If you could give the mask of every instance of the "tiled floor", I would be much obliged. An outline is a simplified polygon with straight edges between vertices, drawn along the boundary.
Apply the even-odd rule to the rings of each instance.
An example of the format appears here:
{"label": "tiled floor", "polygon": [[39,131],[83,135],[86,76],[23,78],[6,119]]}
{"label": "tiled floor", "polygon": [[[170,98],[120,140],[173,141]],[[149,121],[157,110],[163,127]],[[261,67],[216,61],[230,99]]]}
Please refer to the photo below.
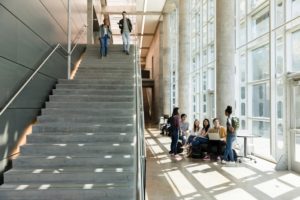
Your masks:
{"label": "tiled floor", "polygon": [[183,155],[177,158],[171,158],[168,154],[170,143],[170,138],[159,134],[160,132],[156,129],[148,129],[145,133],[147,146],[147,179],[146,184],[148,200],[190,200],[194,199],[211,200],[268,200],[272,199],[281,200],[300,200],[300,175],[289,171],[281,171],[279,172],[274,170],[274,164],[259,159],[255,165],[253,162],[246,162],[233,167],[229,167],[216,162],[185,158]]}

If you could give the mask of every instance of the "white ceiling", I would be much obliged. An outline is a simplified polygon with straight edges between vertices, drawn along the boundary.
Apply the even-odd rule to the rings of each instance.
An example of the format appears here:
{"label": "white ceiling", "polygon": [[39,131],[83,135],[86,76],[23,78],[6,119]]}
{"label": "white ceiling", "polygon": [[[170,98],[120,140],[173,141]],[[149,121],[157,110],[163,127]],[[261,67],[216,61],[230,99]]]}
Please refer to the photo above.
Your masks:
{"label": "white ceiling", "polygon": [[[113,40],[115,44],[121,44],[122,42],[119,29],[117,23],[122,17],[121,13],[124,9],[128,13],[128,17],[130,18],[134,28],[133,33],[139,35],[137,38],[142,45],[140,45],[141,49],[141,56],[146,57],[153,39],[164,7],[167,0],[107,0],[107,6],[103,12],[109,14],[112,31],[114,35]],[[133,44],[135,42],[135,38],[131,36]],[[144,28],[143,27],[143,21],[145,21]]]}

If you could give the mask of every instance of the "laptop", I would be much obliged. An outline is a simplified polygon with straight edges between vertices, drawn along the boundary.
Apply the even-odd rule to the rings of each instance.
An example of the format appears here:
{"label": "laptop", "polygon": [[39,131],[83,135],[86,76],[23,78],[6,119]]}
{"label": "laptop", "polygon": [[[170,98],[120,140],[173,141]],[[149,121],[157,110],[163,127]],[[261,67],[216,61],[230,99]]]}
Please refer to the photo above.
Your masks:
{"label": "laptop", "polygon": [[220,140],[221,139],[219,133],[208,133],[209,140]]}

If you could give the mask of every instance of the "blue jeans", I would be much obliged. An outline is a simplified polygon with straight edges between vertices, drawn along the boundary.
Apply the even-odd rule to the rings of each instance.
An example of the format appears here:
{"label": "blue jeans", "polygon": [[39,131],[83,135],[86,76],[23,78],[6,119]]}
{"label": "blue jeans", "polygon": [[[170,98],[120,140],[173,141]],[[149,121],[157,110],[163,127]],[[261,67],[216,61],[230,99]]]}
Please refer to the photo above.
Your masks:
{"label": "blue jeans", "polygon": [[101,38],[100,54],[102,56],[106,56],[108,52],[108,45],[109,39],[107,35],[105,35],[105,36]]}
{"label": "blue jeans", "polygon": [[124,32],[122,33],[123,47],[124,51],[129,52],[130,50],[130,33],[128,32]]}
{"label": "blue jeans", "polygon": [[177,145],[179,137],[179,131],[176,127],[176,129],[172,130],[171,139],[171,148],[170,146],[171,150],[170,153],[178,154],[177,153]]}
{"label": "blue jeans", "polygon": [[196,136],[195,135],[191,135],[188,137],[187,144],[191,144],[193,140]]}
{"label": "blue jeans", "polygon": [[193,147],[203,144],[208,143],[209,140],[207,139],[209,138],[197,137],[191,142],[193,143],[191,143]]}
{"label": "blue jeans", "polygon": [[224,158],[222,158],[226,161],[234,161],[234,157],[232,147],[233,142],[236,140],[236,135],[235,133],[231,133],[227,132],[226,142],[226,146],[224,154]]}

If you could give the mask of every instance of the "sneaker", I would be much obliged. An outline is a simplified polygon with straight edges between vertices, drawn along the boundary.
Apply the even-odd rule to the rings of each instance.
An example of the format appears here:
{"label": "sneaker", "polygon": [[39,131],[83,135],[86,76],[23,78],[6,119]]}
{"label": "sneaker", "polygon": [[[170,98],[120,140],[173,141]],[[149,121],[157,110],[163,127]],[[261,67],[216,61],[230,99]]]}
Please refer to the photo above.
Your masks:
{"label": "sneaker", "polygon": [[218,155],[217,160],[220,161],[221,159],[220,155],[219,157]]}
{"label": "sneaker", "polygon": [[227,165],[231,166],[235,166],[237,164],[233,161],[231,161],[227,163],[229,164]]}
{"label": "sneaker", "polygon": [[210,161],[210,155],[209,157],[208,155],[204,157],[203,160],[206,161]]}
{"label": "sneaker", "polygon": [[226,164],[227,162],[224,160],[221,161],[222,164]]}

